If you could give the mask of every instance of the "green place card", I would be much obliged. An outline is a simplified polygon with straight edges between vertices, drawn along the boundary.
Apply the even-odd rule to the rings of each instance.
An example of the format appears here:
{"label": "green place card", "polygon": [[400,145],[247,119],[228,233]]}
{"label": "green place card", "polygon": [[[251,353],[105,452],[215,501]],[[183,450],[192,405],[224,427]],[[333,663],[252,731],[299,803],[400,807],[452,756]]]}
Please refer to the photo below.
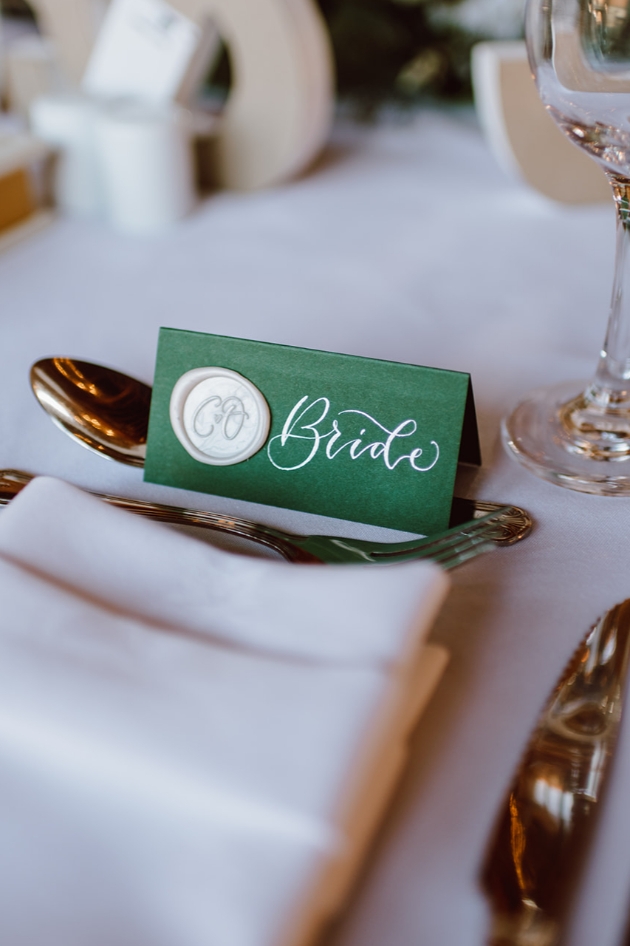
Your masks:
{"label": "green place card", "polygon": [[429,535],[448,527],[457,462],[480,464],[479,442],[470,376],[463,373],[194,332],[162,328],[160,334],[149,427],[145,475],[147,481]]}

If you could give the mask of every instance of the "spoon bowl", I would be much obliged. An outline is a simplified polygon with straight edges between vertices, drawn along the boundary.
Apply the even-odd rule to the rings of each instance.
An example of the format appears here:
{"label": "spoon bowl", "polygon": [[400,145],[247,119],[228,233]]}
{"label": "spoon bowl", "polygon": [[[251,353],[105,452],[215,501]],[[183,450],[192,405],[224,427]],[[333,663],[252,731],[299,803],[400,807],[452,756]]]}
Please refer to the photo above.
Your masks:
{"label": "spoon bowl", "polygon": [[107,367],[68,358],[45,358],[33,364],[30,374],[31,385],[36,398],[57,426],[84,446],[110,459],[137,467],[143,467],[145,461],[147,432],[152,388],[140,381]]}

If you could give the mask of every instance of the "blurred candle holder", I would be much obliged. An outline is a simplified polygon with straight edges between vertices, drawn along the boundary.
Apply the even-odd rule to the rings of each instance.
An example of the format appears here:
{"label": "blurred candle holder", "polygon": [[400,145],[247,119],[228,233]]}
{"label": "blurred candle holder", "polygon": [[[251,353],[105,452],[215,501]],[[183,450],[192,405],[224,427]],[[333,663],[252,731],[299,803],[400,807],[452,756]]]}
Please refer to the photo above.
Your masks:
{"label": "blurred candle holder", "polygon": [[95,122],[94,133],[107,219],[118,231],[141,235],[152,234],[166,229],[188,214],[194,207],[196,200],[192,158],[192,124],[190,114],[176,105],[152,106],[137,102],[119,102],[100,107]]}
{"label": "blurred candle holder", "polygon": [[78,93],[44,95],[34,100],[30,107],[30,122],[33,133],[56,150],[56,161],[53,173],[53,191],[55,202],[59,209],[71,216],[86,217],[100,216],[103,210],[102,191],[94,142],[94,120],[97,106],[91,99]]}

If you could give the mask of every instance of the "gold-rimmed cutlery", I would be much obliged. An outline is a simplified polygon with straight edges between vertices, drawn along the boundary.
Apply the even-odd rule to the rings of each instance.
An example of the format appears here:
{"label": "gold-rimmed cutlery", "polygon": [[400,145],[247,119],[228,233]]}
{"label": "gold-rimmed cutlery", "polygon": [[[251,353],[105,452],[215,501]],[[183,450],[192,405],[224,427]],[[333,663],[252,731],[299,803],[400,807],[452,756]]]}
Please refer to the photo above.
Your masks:
{"label": "gold-rimmed cutlery", "polygon": [[[379,543],[322,535],[300,536],[241,519],[202,510],[194,510],[97,493],[101,499],[111,504],[159,521],[178,525],[195,526],[224,532],[268,547],[289,561],[298,563],[361,564],[381,565],[430,558],[445,568],[452,568],[498,545],[509,545],[525,537],[531,529],[532,523],[528,515],[516,507],[485,504],[490,508],[481,517],[462,526],[457,526],[435,536],[398,543]],[[2,470],[0,474],[0,506],[9,503],[33,478],[31,474],[15,470]]]}
{"label": "gold-rimmed cutlery", "polygon": [[500,816],[498,827],[483,868],[483,885],[492,906],[493,924],[489,946],[557,946],[579,879],[581,866],[587,853],[619,729],[630,650],[630,598],[607,612],[593,627],[574,654],[551,695],[528,744]]}

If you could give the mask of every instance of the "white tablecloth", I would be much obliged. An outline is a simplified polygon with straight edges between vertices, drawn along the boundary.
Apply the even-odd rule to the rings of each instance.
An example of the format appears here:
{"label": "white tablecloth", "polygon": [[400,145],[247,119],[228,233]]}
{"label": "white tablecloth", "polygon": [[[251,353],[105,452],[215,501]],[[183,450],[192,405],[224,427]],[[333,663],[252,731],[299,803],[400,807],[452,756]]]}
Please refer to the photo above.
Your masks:
{"label": "white tablecloth", "polygon": [[[59,354],[107,363],[151,382],[159,325],[165,325],[464,370],[473,375],[485,466],[475,481],[459,485],[477,497],[520,504],[535,516],[537,529],[524,544],[483,557],[454,573],[454,588],[432,636],[451,650],[453,660],[415,736],[411,765],[355,895],[339,925],[325,938],[328,946],[480,946],[488,917],[478,883],[479,868],[496,813],[534,720],[574,646],[600,613],[630,594],[630,500],[585,496],[539,481],[504,456],[497,441],[499,418],[517,397],[539,383],[590,375],[604,334],[612,273],[614,227],[612,207],[573,208],[554,206],[501,175],[469,114],[425,112],[404,123],[367,128],[340,127],[327,154],[310,176],[272,192],[214,197],[174,232],[149,242],[122,238],[95,224],[64,221],[0,257],[0,465],[56,475],[86,487],[235,512],[297,530],[369,535],[379,531],[296,513],[143,484],[141,471],[109,463],[75,445],[52,425],[29,392],[28,368],[36,358]],[[630,880],[630,725],[623,728],[604,813],[569,940],[570,946],[616,946],[622,929]]]}

